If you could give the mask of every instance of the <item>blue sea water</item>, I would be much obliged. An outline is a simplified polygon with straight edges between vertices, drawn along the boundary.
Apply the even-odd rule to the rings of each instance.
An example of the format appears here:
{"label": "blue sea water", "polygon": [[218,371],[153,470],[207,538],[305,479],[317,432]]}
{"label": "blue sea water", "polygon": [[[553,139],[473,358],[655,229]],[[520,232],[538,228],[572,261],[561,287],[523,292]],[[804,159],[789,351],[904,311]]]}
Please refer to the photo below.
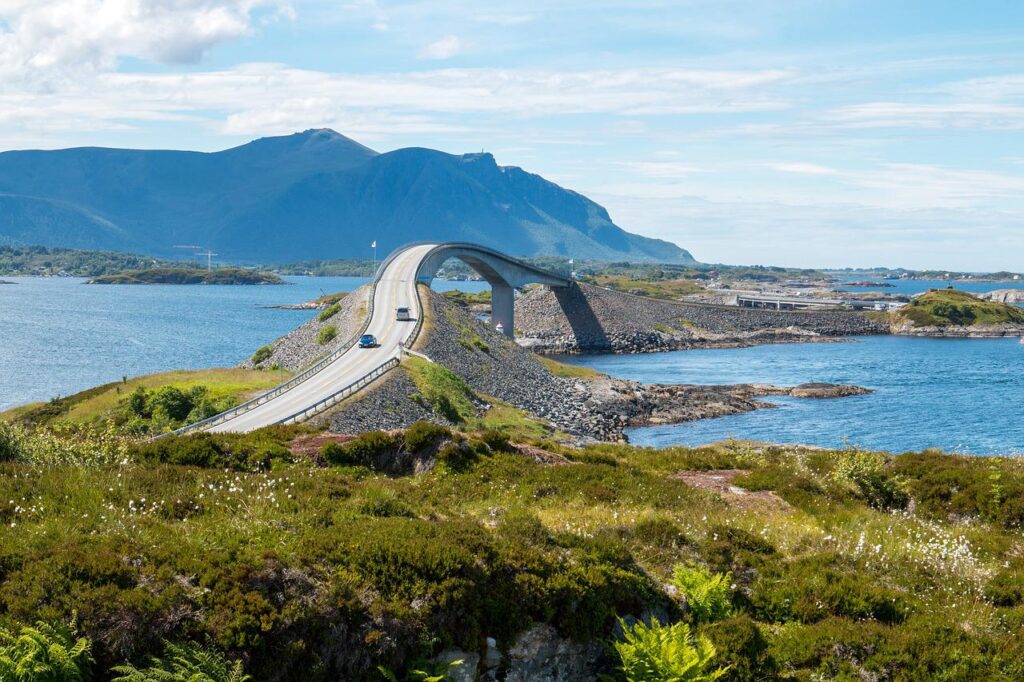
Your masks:
{"label": "blue sea water", "polygon": [[[1000,289],[1024,289],[1024,280],[994,282],[962,281],[952,282],[945,280],[885,280],[863,277],[846,277],[840,282],[834,285],[835,289],[851,292],[872,292],[887,293],[897,295],[911,295],[925,292],[931,289],[944,289],[951,285],[957,289],[975,294],[983,293]],[[843,282],[868,281],[894,285],[890,287],[858,286],[849,286]]]}
{"label": "blue sea water", "polygon": [[[267,306],[300,303],[327,293],[351,291],[369,280],[363,277],[286,277],[291,286],[163,285],[86,285],[78,278],[3,277],[14,284],[0,284],[0,410],[31,401],[45,400],[130,376],[181,368],[200,368],[235,365],[251,355],[255,349],[305,323],[316,311],[271,309]],[[435,289],[486,290],[485,282],[435,282]]]}
{"label": "blue sea water", "polygon": [[1015,339],[938,339],[899,337],[865,337],[852,342],[772,345],[738,349],[711,349],[635,355],[568,357],[567,362],[589,366],[611,375],[648,383],[726,384],[752,382],[791,385],[815,381],[856,384],[875,390],[871,395],[828,400],[766,398],[778,408],[676,425],[635,428],[627,432],[632,443],[655,446],[702,444],[732,438],[838,447],[848,444],[896,452],[938,447],[947,451],[979,455],[1024,454],[1024,346]]}

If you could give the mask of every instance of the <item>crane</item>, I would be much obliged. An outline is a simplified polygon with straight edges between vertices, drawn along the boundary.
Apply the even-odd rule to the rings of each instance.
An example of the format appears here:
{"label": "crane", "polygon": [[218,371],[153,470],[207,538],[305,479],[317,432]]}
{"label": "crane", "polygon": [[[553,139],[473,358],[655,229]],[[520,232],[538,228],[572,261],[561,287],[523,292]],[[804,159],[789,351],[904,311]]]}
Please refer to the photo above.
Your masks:
{"label": "crane", "polygon": [[209,249],[204,253],[199,253],[196,255],[203,256],[207,256],[207,267],[208,271],[212,270],[212,257],[220,254],[214,253]]}

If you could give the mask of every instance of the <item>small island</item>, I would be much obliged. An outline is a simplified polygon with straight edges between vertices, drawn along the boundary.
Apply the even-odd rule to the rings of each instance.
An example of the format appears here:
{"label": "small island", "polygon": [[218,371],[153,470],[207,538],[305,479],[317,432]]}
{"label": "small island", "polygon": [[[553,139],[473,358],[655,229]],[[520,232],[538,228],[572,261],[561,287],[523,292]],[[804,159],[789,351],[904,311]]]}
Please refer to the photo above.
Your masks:
{"label": "small island", "polygon": [[87,284],[177,284],[182,285],[205,284],[232,285],[280,285],[288,283],[276,274],[237,268],[220,268],[212,270],[193,268],[150,268],[142,270],[134,270],[116,274],[103,275],[88,280]]}
{"label": "small island", "polygon": [[908,305],[890,314],[892,333],[904,335],[927,336],[991,337],[1024,335],[1024,308],[995,301],[987,301],[964,291],[953,289],[933,289],[913,299]]}

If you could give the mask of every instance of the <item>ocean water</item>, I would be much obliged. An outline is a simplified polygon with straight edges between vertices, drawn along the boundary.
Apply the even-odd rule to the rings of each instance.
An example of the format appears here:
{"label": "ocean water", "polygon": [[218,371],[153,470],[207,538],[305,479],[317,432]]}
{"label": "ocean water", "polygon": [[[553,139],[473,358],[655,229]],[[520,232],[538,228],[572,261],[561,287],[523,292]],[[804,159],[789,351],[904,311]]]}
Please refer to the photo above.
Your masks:
{"label": "ocean water", "polygon": [[930,289],[944,289],[952,284],[954,288],[974,294],[984,293],[1000,289],[1024,289],[1024,280],[995,282],[979,282],[971,281],[951,282],[944,280],[885,280],[869,277],[844,278],[845,281],[867,281],[892,284],[892,287],[866,287],[862,286],[852,287],[840,282],[833,286],[839,290],[853,292],[874,292],[895,294],[910,295],[926,292]]}
{"label": "ocean water", "polygon": [[[289,286],[86,285],[78,278],[2,277],[16,284],[0,284],[0,410],[31,401],[45,400],[129,376],[181,368],[200,368],[235,365],[251,355],[257,348],[294,329],[314,315],[315,311],[271,309],[267,306],[299,303],[327,293],[352,291],[369,280],[363,277],[287,277]],[[485,282],[434,282],[436,290],[458,289],[473,291],[488,289]]]}
{"label": "ocean water", "polygon": [[755,412],[676,425],[635,428],[627,432],[632,443],[655,446],[701,444],[733,438],[839,447],[847,444],[899,453],[936,446],[950,452],[980,455],[1024,454],[1024,346],[1015,339],[937,339],[902,337],[866,337],[851,342],[771,345],[739,349],[711,349],[635,355],[567,357],[566,362],[589,366],[614,376],[649,383],[729,384],[751,382],[791,385],[815,381],[856,384],[875,390],[869,395],[829,400],[765,398],[779,407]]}

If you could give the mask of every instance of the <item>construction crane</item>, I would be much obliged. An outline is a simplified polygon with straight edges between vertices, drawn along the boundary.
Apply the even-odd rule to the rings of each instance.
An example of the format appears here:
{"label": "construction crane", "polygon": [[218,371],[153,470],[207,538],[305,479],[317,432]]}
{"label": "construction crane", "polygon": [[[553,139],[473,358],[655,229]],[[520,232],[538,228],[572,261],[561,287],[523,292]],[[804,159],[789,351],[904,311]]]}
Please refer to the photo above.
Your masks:
{"label": "construction crane", "polygon": [[197,253],[202,247],[194,245],[176,245],[172,248],[179,249],[189,249],[193,250],[192,262],[195,266],[196,262]]}
{"label": "construction crane", "polygon": [[199,253],[196,255],[207,257],[207,267],[208,271],[212,271],[212,257],[220,254],[211,252],[208,248],[205,253]]}

